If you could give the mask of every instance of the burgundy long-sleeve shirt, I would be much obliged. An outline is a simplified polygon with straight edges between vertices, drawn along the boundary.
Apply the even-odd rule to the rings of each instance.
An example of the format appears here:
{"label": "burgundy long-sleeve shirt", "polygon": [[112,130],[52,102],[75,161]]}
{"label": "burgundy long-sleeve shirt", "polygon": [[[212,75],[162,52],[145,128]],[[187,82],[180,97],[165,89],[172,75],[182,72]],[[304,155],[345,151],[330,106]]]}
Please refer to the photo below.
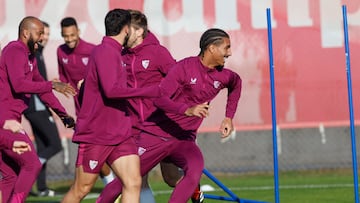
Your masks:
{"label": "burgundy long-sleeve shirt", "polygon": [[35,93],[39,95],[40,99],[49,107],[50,107],[60,116],[66,116],[66,111],[52,92],[52,85],[50,81],[45,81],[38,71],[36,60],[34,55],[31,55],[29,50],[26,44],[19,40],[10,42],[3,50],[0,61],[0,106],[1,104],[0,113],[0,126],[2,127],[5,120],[14,119],[21,122],[21,114],[28,106],[30,96]]}
{"label": "burgundy long-sleeve shirt", "polygon": [[11,140],[11,136],[7,136],[6,134],[1,133],[0,136],[0,149],[12,149],[14,141],[12,138]]}
{"label": "burgundy long-sleeve shirt", "polygon": [[[189,57],[182,60],[177,63],[161,83],[160,88],[164,96],[154,100],[155,105],[162,110],[155,112],[144,124],[146,130],[164,137],[171,135],[183,140],[194,140],[198,129],[204,119],[193,116],[187,116],[183,113],[190,107],[210,101],[224,88],[228,89],[228,93],[226,109],[226,117],[233,118],[235,114],[241,93],[241,79],[238,74],[226,68],[218,69],[211,69],[205,66],[201,63],[200,58],[196,57]],[[155,123],[158,127],[154,126]]]}
{"label": "burgundy long-sleeve shirt", "polygon": [[127,76],[121,54],[122,46],[116,41],[110,37],[104,37],[101,44],[95,47],[89,59],[88,70],[84,83],[84,89],[82,106],[78,118],[75,133],[73,137],[73,142],[84,143],[90,143],[100,145],[115,145],[120,143],[131,136],[131,129],[132,123],[128,111],[128,102],[123,98],[140,97],[157,97],[161,95],[158,86],[153,86],[146,88],[127,88]]}
{"label": "burgundy long-sleeve shirt", "polygon": [[[127,83],[129,87],[133,88],[137,88],[146,87],[152,85],[158,85],[161,81],[164,78],[176,61],[173,58],[167,49],[161,45],[156,37],[150,31],[144,39],[143,42],[134,48],[126,49],[123,52],[123,58],[127,73]],[[135,126],[139,122],[143,122],[149,115],[157,109],[150,98],[137,98],[135,99],[130,99],[128,100],[131,105],[131,114],[133,118],[133,122]]]}
{"label": "burgundy long-sleeve shirt", "polygon": [[[79,38],[79,43],[74,49],[70,49],[66,44],[60,45],[57,50],[57,56],[58,66],[59,78],[62,82],[69,83],[77,90],[77,85],[80,80],[84,79],[87,67],[89,61],[89,57],[95,45],[87,42]],[[77,95],[74,99],[76,110],[76,114],[79,114],[80,106]]]}

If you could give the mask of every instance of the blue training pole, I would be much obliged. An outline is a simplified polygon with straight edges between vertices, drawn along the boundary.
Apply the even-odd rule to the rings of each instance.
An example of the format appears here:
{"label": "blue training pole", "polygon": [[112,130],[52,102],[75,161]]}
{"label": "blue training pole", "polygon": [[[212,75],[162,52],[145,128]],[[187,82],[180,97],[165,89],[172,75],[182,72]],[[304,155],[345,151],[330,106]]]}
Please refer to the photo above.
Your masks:
{"label": "blue training pole", "polygon": [[272,123],[273,145],[273,153],[274,175],[274,184],[275,202],[278,203],[280,202],[279,197],[278,165],[277,148],[277,132],[276,127],[277,129],[276,114],[276,106],[275,97],[274,76],[274,64],[273,60],[272,39],[272,32],[271,19],[271,15],[270,8],[266,8],[267,13],[267,17],[268,39],[269,60],[270,68],[270,77],[271,89],[272,119]]}
{"label": "blue training pole", "polygon": [[351,78],[350,59],[349,42],[348,35],[347,14],[347,10],[345,5],[342,6],[343,18],[344,36],[345,46],[346,68],[347,77],[348,95],[349,110],[350,118],[350,127],[351,137],[352,155],[353,169],[354,189],[355,199],[355,203],[359,203],[358,184],[357,160],[356,149],[356,138],[354,124],[353,102],[352,101],[352,87]]}

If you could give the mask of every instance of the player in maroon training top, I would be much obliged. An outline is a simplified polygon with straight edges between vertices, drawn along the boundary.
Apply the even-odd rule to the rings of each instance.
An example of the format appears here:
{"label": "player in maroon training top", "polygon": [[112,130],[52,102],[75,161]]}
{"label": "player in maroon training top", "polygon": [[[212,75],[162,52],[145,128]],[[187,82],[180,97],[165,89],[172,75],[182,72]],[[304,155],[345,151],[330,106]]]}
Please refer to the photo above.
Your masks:
{"label": "player in maroon training top", "polygon": [[132,125],[128,110],[128,103],[126,98],[141,97],[160,97],[160,91],[158,86],[154,86],[146,88],[127,88],[127,76],[121,54],[123,45],[130,34],[129,26],[131,18],[129,11],[121,9],[115,9],[108,12],[105,18],[105,23],[106,35],[103,39],[101,44],[95,47],[89,59],[88,72],[84,81],[83,90],[83,99],[82,106],[77,121],[77,125],[73,138],[73,142],[79,143],[78,155],[76,165],[76,171],[75,182],[69,191],[65,196],[62,202],[69,203],[74,203],[79,202],[88,194],[98,178],[98,174],[104,163],[108,164],[122,181],[125,189],[120,202],[127,203],[135,203],[139,202],[139,198],[141,182],[139,160],[134,138],[131,132]]}
{"label": "player in maroon training top", "polygon": [[[38,71],[34,53],[35,53],[42,38],[44,31],[43,23],[39,19],[30,16],[24,18],[20,23],[18,40],[10,42],[2,51],[0,62],[0,124],[5,129],[6,120],[15,120],[21,123],[21,116],[23,112],[28,106],[30,95],[35,93],[39,95],[40,99],[58,115],[64,123],[66,127],[74,127],[74,120],[68,115],[63,107],[52,92],[53,89],[64,94],[65,96],[72,95],[76,95],[75,89],[66,83],[45,81]],[[7,135],[19,140],[25,141],[30,145],[32,150],[28,153],[20,155],[11,150],[1,149],[3,163],[0,167],[0,171],[3,177],[1,180],[0,189],[2,192],[2,198],[3,202],[24,202],[40,170],[41,166],[39,159],[29,137],[23,132],[17,132],[8,131]]]}
{"label": "player in maroon training top", "polygon": [[[160,87],[164,96],[154,100],[156,106],[161,109],[154,112],[142,125],[142,132],[138,139],[139,152],[141,163],[141,174],[144,175],[162,160],[173,163],[184,170],[184,175],[174,189],[169,201],[171,203],[183,203],[188,201],[191,197],[200,180],[204,164],[204,160],[201,151],[195,142],[197,131],[204,118],[208,116],[209,103],[221,90],[227,88],[228,94],[225,117],[220,126],[220,132],[223,138],[229,136],[233,129],[233,124],[232,120],[236,111],[241,92],[241,80],[238,74],[224,67],[225,59],[231,55],[230,42],[230,38],[228,34],[222,30],[218,29],[209,29],[201,35],[200,44],[200,55],[186,58],[176,63],[176,64],[161,83]],[[98,198],[97,202],[112,202],[121,192],[122,182],[118,179],[116,179],[106,186]]]}

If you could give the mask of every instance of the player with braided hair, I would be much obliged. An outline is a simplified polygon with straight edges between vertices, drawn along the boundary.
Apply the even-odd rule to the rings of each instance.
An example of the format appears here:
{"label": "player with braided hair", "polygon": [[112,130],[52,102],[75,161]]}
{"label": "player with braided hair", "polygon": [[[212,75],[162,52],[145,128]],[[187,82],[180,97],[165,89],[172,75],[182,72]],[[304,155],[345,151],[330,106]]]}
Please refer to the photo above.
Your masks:
{"label": "player with braided hair", "polygon": [[[225,117],[220,126],[221,138],[228,137],[233,130],[233,124],[232,120],[236,111],[241,92],[241,80],[238,74],[224,67],[225,61],[231,54],[230,37],[226,32],[220,29],[212,28],[203,33],[200,40],[200,51],[199,55],[186,58],[176,63],[164,79],[160,84],[160,88],[163,96],[154,100],[154,105],[159,108],[147,118],[141,127],[141,133],[137,140],[139,151],[141,166],[141,175],[145,174],[154,167],[162,160],[171,163],[173,163],[184,171],[183,177],[179,180],[174,189],[169,201],[171,203],[183,203],[188,201],[191,197],[200,180],[204,164],[203,156],[200,149],[195,142],[197,131],[201,124],[204,118],[208,116],[209,102],[223,89],[228,89],[228,94]],[[98,198],[97,202],[113,202],[121,192],[122,186],[120,179],[116,179],[106,186]]]}

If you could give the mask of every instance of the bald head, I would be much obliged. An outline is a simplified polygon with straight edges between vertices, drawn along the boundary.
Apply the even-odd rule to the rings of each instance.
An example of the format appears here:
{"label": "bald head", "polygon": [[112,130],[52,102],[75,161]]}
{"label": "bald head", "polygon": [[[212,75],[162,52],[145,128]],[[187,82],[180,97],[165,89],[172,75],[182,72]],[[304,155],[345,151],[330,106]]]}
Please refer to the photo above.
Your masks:
{"label": "bald head", "polygon": [[19,38],[20,38],[23,31],[25,30],[29,30],[33,29],[37,27],[43,27],[43,23],[37,18],[32,16],[28,16],[28,17],[23,18],[19,25]]}
{"label": "bald head", "polygon": [[32,16],[28,16],[28,17],[23,18],[19,25],[19,29],[18,38],[27,45],[31,53],[33,53],[37,50],[39,42],[40,43],[41,43],[44,31],[44,24],[37,18]]}

